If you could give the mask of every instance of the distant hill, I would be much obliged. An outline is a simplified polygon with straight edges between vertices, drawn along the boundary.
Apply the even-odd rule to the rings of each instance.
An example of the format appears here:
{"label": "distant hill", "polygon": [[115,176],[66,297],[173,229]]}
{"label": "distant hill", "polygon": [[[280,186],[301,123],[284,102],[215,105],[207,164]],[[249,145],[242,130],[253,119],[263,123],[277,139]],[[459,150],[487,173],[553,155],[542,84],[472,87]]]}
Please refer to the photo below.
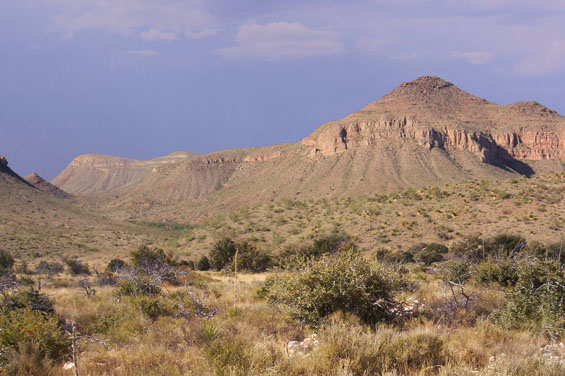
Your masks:
{"label": "distant hill", "polygon": [[24,178],[25,180],[39,190],[50,194],[56,197],[61,198],[69,198],[73,196],[71,195],[52,184],[47,181],[35,173],[31,173]]}
{"label": "distant hill", "polygon": [[67,167],[52,180],[52,183],[58,187],[72,194],[104,192],[120,188],[131,188],[142,181],[151,174],[152,170],[160,166],[192,158],[199,154],[183,151],[178,151],[165,156],[146,161],[141,161],[127,158],[111,156],[100,154],[87,154],[79,156],[72,161]]}
{"label": "distant hill", "polygon": [[79,157],[52,182],[72,193],[99,192],[106,201],[104,205],[118,217],[137,218],[174,218],[180,220],[198,220],[230,209],[283,197],[306,199],[352,197],[366,194],[389,192],[407,188],[456,182],[467,179],[502,179],[522,175],[562,171],[565,157],[565,118],[554,111],[535,102],[520,102],[507,106],[495,104],[467,93],[439,77],[426,76],[402,84],[377,101],[342,119],[321,125],[301,142],[263,147],[228,150],[161,163],[140,173],[128,161],[116,169],[108,168],[96,158]]}
{"label": "distant hill", "polygon": [[[117,223],[84,208],[80,208],[74,201],[58,197],[61,191],[45,192],[37,188],[11,170],[5,157],[0,156],[0,248],[10,251],[17,255],[29,257],[43,256],[47,255],[57,257],[79,255],[97,249],[107,249],[113,251],[128,249],[136,244],[151,242],[151,231],[128,224]],[[29,176],[31,182],[38,181],[34,176]],[[39,186],[47,186],[39,181]]]}

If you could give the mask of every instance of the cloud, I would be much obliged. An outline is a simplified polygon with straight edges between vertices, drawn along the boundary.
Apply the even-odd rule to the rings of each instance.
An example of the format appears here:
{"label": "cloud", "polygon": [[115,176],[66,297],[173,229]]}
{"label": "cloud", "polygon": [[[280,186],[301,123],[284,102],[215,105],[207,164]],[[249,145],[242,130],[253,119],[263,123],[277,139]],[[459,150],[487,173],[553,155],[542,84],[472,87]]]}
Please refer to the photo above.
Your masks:
{"label": "cloud", "polygon": [[516,66],[516,73],[526,76],[535,76],[550,73],[561,69],[565,69],[565,40],[556,40],[542,45],[540,50],[527,56],[520,60]]}
{"label": "cloud", "polygon": [[132,50],[124,52],[124,54],[129,55],[148,56],[152,56],[160,54],[158,53],[160,52],[153,50],[145,49],[143,50]]}
{"label": "cloud", "polygon": [[484,64],[492,60],[495,56],[491,53],[486,51],[451,51],[445,55],[445,59],[457,59],[464,60],[470,63],[475,65]]}
{"label": "cloud", "polygon": [[193,39],[199,39],[207,37],[216,35],[219,31],[216,29],[205,29],[197,32],[189,31],[185,31],[184,34],[186,38]]}
{"label": "cloud", "polygon": [[143,32],[142,32],[138,35],[143,39],[149,41],[173,41],[179,38],[175,32],[165,32],[158,29],[152,28],[147,31]]}
{"label": "cloud", "polygon": [[365,37],[361,37],[355,46],[363,52],[371,54],[381,51],[383,47],[392,43],[392,41],[388,39],[371,38]]}
{"label": "cloud", "polygon": [[55,5],[56,12],[54,28],[63,32],[63,37],[72,38],[78,32],[91,29],[129,36],[136,35],[144,39],[153,41],[160,40],[169,41],[184,36],[189,38],[193,35],[213,35],[208,30],[218,21],[207,9],[203,0],[120,0],[46,0]]}
{"label": "cloud", "polygon": [[339,42],[335,33],[330,31],[311,29],[298,23],[275,22],[264,25],[246,25],[239,28],[236,36],[237,46],[220,49],[216,51],[223,56],[232,58],[245,57],[251,57],[272,60],[309,57],[313,56],[337,54],[343,52],[343,45]]}

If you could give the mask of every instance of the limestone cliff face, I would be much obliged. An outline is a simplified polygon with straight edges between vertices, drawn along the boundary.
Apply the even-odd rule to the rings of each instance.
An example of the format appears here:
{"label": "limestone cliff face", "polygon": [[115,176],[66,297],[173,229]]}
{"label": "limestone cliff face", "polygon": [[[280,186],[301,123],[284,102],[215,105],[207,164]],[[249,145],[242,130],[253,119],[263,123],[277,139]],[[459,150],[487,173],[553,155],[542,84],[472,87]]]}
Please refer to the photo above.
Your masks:
{"label": "limestone cliff face", "polygon": [[379,143],[390,143],[396,141],[412,141],[429,150],[433,148],[451,149],[453,148],[468,151],[480,157],[481,161],[491,164],[496,164],[504,159],[504,154],[500,153],[499,146],[490,134],[470,130],[459,127],[448,127],[434,128],[421,124],[413,119],[402,118],[390,120],[370,122],[339,123],[326,125],[323,131],[311,135],[302,140],[302,145],[313,146],[312,155],[319,153],[323,155],[330,155],[344,152],[349,149],[370,146]]}
{"label": "limestone cliff face", "polygon": [[534,160],[547,159],[565,159],[565,118],[554,111],[536,102],[520,102],[507,106],[498,105],[473,96],[459,89],[452,84],[437,77],[422,77],[414,81],[404,83],[379,100],[368,105],[359,111],[341,120],[325,124],[301,141],[303,145],[312,147],[312,154],[330,155],[344,152],[349,149],[402,140],[411,141],[429,149],[436,148],[465,150],[477,155],[481,161],[491,164],[501,164],[513,158]]}

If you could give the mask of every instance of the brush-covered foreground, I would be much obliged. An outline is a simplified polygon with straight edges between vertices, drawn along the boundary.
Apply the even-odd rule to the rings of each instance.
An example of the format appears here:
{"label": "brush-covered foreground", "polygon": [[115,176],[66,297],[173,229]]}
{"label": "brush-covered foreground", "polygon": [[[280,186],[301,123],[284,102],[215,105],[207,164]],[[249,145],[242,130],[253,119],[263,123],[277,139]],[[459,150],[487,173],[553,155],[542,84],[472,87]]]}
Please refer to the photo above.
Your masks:
{"label": "brush-covered foreground", "polygon": [[4,251],[0,253],[0,273],[2,277],[2,303],[0,317],[0,375],[72,375],[77,369],[80,375],[549,375],[565,375],[565,286],[563,266],[565,255],[561,246],[529,242],[517,236],[502,235],[485,239],[473,238],[449,248],[439,244],[420,245],[399,255],[377,253],[377,259],[361,255],[352,242],[341,241],[336,245],[324,238],[283,257],[287,261],[265,273],[245,274],[237,273],[240,244],[233,255],[229,243],[217,245],[210,256],[215,262],[225,256],[222,271],[195,271],[158,248],[140,247],[125,260],[111,259],[102,272],[76,259],[27,265]]}

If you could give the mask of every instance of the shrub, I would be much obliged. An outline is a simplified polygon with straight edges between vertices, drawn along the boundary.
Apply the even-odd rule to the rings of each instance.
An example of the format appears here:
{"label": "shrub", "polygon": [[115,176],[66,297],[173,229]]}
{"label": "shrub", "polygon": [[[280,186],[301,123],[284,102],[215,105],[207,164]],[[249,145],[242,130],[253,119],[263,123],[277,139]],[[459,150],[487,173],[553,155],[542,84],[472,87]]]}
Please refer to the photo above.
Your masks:
{"label": "shrub", "polygon": [[232,240],[228,238],[223,238],[215,243],[214,247],[212,249],[209,253],[209,259],[210,267],[217,270],[221,270],[227,265],[232,263],[234,257],[237,250],[237,244]]}
{"label": "shrub", "polygon": [[264,272],[271,264],[271,257],[267,254],[259,251],[252,245],[246,242],[239,245],[238,262],[238,270],[246,270],[252,272]]}
{"label": "shrub", "polygon": [[278,276],[267,282],[265,288],[267,297],[273,302],[282,304],[283,308],[290,317],[313,326],[319,325],[324,318],[338,310],[355,314],[368,324],[384,320],[392,317],[392,310],[396,305],[393,299],[394,295],[407,286],[404,280],[396,273],[375,262],[369,262],[353,250],[330,256],[317,260],[310,260],[298,271]]}
{"label": "shrub", "polygon": [[534,325],[540,328],[559,331],[564,335],[565,325],[565,280],[565,272],[558,261],[541,261],[533,259],[525,261],[520,264],[517,271],[518,277],[515,285],[507,295],[504,307],[498,314],[498,320],[503,326],[513,328],[521,328]]}
{"label": "shrub", "polygon": [[160,268],[167,265],[174,265],[175,263],[171,256],[165,254],[163,250],[159,248],[150,248],[146,245],[142,245],[136,250],[131,253],[132,264],[135,268],[149,270]]}
{"label": "shrub", "polygon": [[196,267],[196,269],[202,271],[206,271],[210,269],[210,263],[208,257],[204,256],[202,256],[198,261]]}
{"label": "shrub", "polygon": [[476,268],[478,281],[482,283],[488,283],[495,282],[505,286],[513,286],[516,282],[518,278],[517,261],[509,258],[505,258],[493,259],[490,255],[487,259],[477,264]]}
{"label": "shrub", "polygon": [[280,267],[287,269],[292,269],[302,264],[308,260],[318,258],[325,254],[331,253],[335,253],[339,251],[356,250],[357,248],[350,238],[343,234],[331,234],[326,236],[323,236],[315,240],[312,245],[299,248],[288,248],[282,251],[278,256],[278,263]]}
{"label": "shrub", "polygon": [[146,316],[152,319],[155,319],[163,315],[169,315],[171,312],[170,307],[166,307],[166,305],[157,297],[144,295],[146,296],[139,296],[132,298],[131,303],[138,309]]}
{"label": "shrub", "polygon": [[469,261],[474,263],[479,262],[489,256],[496,258],[503,257],[516,257],[523,253],[527,248],[527,244],[524,238],[515,235],[501,234],[489,239],[483,239],[477,236],[472,236],[457,244],[453,247],[454,253],[458,256],[463,257]]}
{"label": "shrub", "polygon": [[116,258],[111,260],[108,264],[106,268],[106,270],[111,272],[114,273],[118,272],[126,267],[126,262],[120,259]]}
{"label": "shrub", "polygon": [[80,275],[84,274],[89,275],[91,274],[89,268],[87,264],[75,259],[68,259],[64,261],[67,266],[68,270],[68,272],[72,275]]}
{"label": "shrub", "polygon": [[11,254],[6,251],[2,249],[0,249],[0,276],[8,275],[12,273],[12,269],[14,264],[14,259]]}
{"label": "shrub", "polygon": [[[58,324],[57,318],[53,315],[47,314],[29,309],[26,308],[13,310],[0,314],[0,348],[18,351],[23,344],[31,343],[36,344],[39,348],[40,355],[55,360],[59,360],[69,354],[70,348],[69,338],[64,333]],[[0,353],[0,363],[6,362],[6,359],[2,359]]]}
{"label": "shrub", "polygon": [[60,273],[63,272],[64,268],[62,264],[57,262],[54,262],[50,263],[46,261],[41,261],[36,267],[36,272],[40,274],[51,275],[55,275]]}
{"label": "shrub", "polygon": [[37,312],[48,314],[53,314],[54,312],[53,304],[48,296],[32,288],[31,289],[14,293],[4,296],[1,301],[0,312],[7,313],[15,310],[26,309]]}
{"label": "shrub", "polygon": [[130,278],[123,280],[118,283],[118,294],[128,296],[151,295],[156,295],[160,294],[161,290],[159,285],[152,280],[146,276],[139,275],[135,275]]}

